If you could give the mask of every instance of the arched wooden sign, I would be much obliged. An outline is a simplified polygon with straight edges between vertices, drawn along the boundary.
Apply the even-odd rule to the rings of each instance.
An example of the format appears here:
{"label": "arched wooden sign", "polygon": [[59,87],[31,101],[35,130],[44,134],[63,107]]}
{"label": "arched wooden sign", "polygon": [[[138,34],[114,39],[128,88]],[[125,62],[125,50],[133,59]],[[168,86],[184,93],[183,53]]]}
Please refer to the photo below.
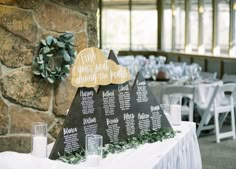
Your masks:
{"label": "arched wooden sign", "polygon": [[87,48],[83,50],[78,54],[76,58],[75,63],[72,69],[72,78],[71,82],[73,86],[78,87],[94,87],[98,85],[119,84],[121,84],[130,80],[130,74],[127,68],[121,66],[116,64],[114,61],[110,60],[104,55],[102,51],[96,48],[92,47],[91,48]]}

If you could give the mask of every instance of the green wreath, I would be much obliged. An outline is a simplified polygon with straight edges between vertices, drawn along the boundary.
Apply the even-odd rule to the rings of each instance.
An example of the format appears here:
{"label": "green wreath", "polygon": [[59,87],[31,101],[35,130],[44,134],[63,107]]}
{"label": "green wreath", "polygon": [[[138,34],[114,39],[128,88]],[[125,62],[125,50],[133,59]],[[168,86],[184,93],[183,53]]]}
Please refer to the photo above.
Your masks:
{"label": "green wreath", "polygon": [[76,57],[77,53],[74,49],[74,34],[69,32],[67,32],[57,37],[59,38],[56,38],[50,35],[46,37],[46,39],[41,40],[38,51],[36,56],[33,60],[33,73],[36,75],[42,76],[43,78],[47,80],[51,83],[53,83],[58,80],[63,80],[69,75],[70,69],[70,65],[74,63],[75,55]]}

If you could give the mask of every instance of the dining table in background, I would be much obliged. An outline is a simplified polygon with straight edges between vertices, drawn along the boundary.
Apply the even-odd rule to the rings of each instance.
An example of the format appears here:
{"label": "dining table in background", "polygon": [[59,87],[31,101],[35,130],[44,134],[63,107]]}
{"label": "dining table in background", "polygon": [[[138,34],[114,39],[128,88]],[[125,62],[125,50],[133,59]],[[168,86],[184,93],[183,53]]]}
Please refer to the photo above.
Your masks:
{"label": "dining table in background", "polygon": [[[223,85],[223,81],[221,80],[209,80],[205,79],[207,80],[198,80],[190,82],[177,81],[161,82],[155,81],[151,81],[147,84],[150,88],[152,93],[159,103],[162,104],[168,103],[168,98],[164,96],[165,94],[165,88],[173,86],[186,86],[195,87],[194,102],[198,107],[202,108],[207,106],[212,95],[216,86],[221,86]],[[223,93],[219,93],[217,96],[217,100],[221,100],[222,97],[224,97]]]}

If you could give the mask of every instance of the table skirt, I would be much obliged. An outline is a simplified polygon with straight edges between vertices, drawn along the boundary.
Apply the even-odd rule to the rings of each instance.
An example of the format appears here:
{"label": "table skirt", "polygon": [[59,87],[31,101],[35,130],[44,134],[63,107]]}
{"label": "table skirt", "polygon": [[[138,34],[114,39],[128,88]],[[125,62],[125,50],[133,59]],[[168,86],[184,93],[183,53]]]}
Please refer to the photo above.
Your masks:
{"label": "table skirt", "polygon": [[[202,165],[199,147],[198,142],[196,135],[196,128],[195,123],[189,122],[181,122],[183,123],[179,126],[172,127],[177,131],[181,131],[173,138],[162,141],[163,142],[148,143],[140,146],[136,149],[130,149],[120,153],[116,154],[110,154],[102,160],[102,163],[100,169],[202,169]],[[28,169],[86,169],[86,163],[84,162],[76,165],[72,165],[64,163],[60,161],[56,161],[45,158],[43,159],[37,158],[29,154],[18,153],[14,152],[2,152],[0,155],[0,169],[17,169],[21,168]]]}

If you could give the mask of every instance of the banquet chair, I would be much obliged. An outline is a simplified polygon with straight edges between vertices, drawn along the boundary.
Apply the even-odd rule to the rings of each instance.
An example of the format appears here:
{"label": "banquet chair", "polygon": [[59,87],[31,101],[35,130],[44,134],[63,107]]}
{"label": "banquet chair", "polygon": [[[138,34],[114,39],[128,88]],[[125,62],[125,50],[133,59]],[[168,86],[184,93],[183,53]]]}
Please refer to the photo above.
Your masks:
{"label": "banquet chair", "polygon": [[226,91],[226,95],[232,95],[234,103],[234,106],[236,106],[236,83],[230,82],[232,83],[225,83],[224,85],[227,87],[228,91],[227,93]]}
{"label": "banquet chair", "polygon": [[194,87],[184,86],[170,86],[165,88],[163,95],[167,95],[168,96],[174,94],[176,94],[182,96],[182,98],[186,98],[188,99],[188,103],[187,104],[185,103],[182,104],[181,111],[182,116],[188,116],[188,120],[191,121],[193,121],[193,115],[194,103],[194,99],[195,89]]}
{"label": "banquet chair", "polygon": [[[216,142],[219,143],[221,138],[222,139],[224,138],[233,137],[234,140],[235,138],[235,123],[234,106],[232,94],[224,97],[219,100],[217,97],[218,94],[223,93],[229,92],[232,93],[235,91],[235,88],[230,85],[226,84],[225,84],[221,86],[216,86],[213,93],[207,106],[202,112],[201,117],[202,115],[201,120],[197,130],[197,136],[199,137],[202,131],[207,130],[211,130],[211,129],[215,132],[216,136]],[[222,127],[224,121],[229,113],[230,111],[231,117],[231,130],[226,132],[220,132],[220,128]],[[214,122],[213,124],[209,124],[212,117],[214,117]]]}
{"label": "banquet chair", "polygon": [[225,86],[227,86],[228,90],[233,92],[228,92],[227,91],[226,96],[228,95],[232,95],[234,104],[234,112],[236,115],[235,107],[236,109],[236,83],[232,82],[228,83],[225,83]]}
{"label": "banquet chair", "polygon": [[225,83],[236,83],[236,75],[228,74],[224,74],[222,78],[222,81]]}
{"label": "banquet chair", "polygon": [[200,77],[204,79],[212,79],[213,80],[217,78],[217,72],[212,73],[210,72],[200,72]]}

